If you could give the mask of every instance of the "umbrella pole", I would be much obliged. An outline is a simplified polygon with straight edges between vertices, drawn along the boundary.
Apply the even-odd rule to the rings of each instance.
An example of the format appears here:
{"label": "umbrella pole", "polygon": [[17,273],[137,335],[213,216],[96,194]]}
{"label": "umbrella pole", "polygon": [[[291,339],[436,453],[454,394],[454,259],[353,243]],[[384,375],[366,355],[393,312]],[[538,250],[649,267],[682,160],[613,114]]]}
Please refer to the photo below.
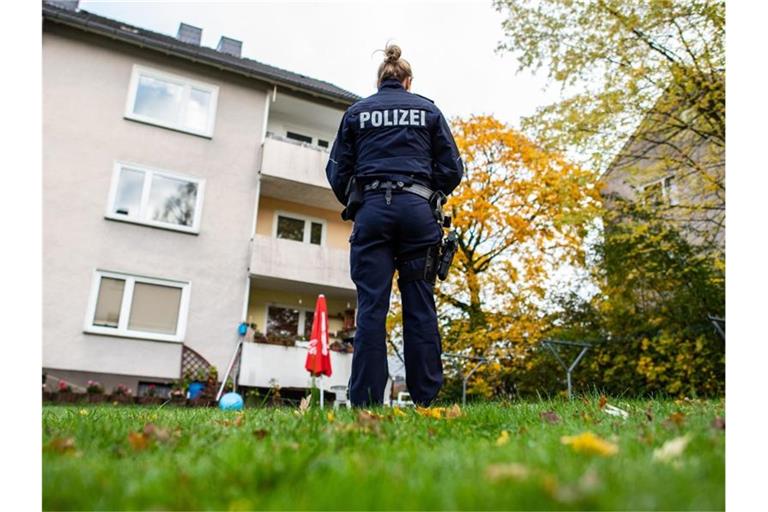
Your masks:
{"label": "umbrella pole", "polygon": [[321,375],[319,378],[320,386],[319,384],[320,396],[320,408],[323,409],[324,407],[324,400],[323,383],[323,379]]}

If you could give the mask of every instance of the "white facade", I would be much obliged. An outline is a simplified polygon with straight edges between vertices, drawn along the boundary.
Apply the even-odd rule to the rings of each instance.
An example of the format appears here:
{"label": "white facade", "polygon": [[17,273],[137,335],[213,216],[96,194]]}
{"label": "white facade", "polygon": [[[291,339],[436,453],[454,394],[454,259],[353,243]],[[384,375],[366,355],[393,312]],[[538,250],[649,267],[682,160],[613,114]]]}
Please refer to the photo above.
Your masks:
{"label": "white facade", "polygon": [[[270,312],[270,304],[307,303],[319,293],[327,294],[331,310],[355,309],[354,288],[349,278],[348,251],[344,244],[351,227],[338,219],[339,208],[324,178],[327,149],[345,107],[284,94],[269,84],[46,21],[43,36],[43,131],[44,241],[43,368],[50,373],[110,374],[130,379],[169,380],[179,378],[182,344],[190,347],[223,372],[231,355],[238,324],[256,310]],[[305,387],[301,348],[248,343],[243,356],[242,385],[265,386],[276,379],[282,387]],[[322,225],[321,244],[278,239],[276,212],[302,210],[294,215],[309,215]],[[334,379],[346,384],[351,354],[333,353]],[[314,138],[309,144],[280,141],[289,131]]]}

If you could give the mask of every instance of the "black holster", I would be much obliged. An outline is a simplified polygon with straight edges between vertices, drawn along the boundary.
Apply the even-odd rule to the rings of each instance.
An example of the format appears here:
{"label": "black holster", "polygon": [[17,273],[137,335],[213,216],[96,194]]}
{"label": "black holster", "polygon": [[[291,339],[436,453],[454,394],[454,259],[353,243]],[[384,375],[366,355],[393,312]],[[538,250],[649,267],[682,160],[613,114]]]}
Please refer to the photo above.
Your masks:
{"label": "black holster", "polygon": [[344,221],[350,220],[354,220],[355,215],[363,203],[363,185],[357,180],[355,176],[352,176],[348,182],[345,192],[347,200],[345,209],[341,212],[341,216]]}

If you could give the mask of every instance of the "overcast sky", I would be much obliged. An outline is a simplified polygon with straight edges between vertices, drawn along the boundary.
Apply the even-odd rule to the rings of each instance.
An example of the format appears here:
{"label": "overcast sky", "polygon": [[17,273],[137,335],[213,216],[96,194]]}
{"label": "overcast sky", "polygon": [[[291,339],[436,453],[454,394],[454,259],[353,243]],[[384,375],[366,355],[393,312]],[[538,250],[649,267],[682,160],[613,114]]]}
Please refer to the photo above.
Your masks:
{"label": "overcast sky", "polygon": [[536,107],[552,102],[557,98],[557,88],[544,92],[545,79],[517,73],[513,56],[496,54],[495,47],[502,38],[501,24],[502,16],[493,9],[490,1],[481,0],[452,2],[441,1],[375,2],[299,2],[282,0],[241,2],[80,1],[82,9],[162,33],[175,35],[180,21],[203,28],[203,46],[215,47],[221,34],[243,41],[243,55],[259,61],[330,82],[362,96],[375,93],[375,72],[383,57],[381,53],[372,53],[391,40],[401,46],[404,58],[410,61],[414,70],[413,91],[433,99],[448,117],[485,113],[518,127],[520,117],[532,114]]}

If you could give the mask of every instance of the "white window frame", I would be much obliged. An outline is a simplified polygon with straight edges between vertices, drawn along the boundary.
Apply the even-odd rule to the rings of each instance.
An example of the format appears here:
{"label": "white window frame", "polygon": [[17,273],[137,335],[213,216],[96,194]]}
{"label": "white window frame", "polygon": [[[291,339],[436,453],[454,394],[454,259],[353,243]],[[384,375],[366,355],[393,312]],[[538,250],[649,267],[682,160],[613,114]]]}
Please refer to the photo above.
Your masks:
{"label": "white window frame", "polygon": [[[115,161],[113,168],[113,174],[105,213],[105,217],[109,219],[194,234],[199,234],[203,208],[203,203],[205,188],[205,179],[190,176],[170,171],[124,161]],[[197,184],[197,191],[193,224],[189,226],[159,221],[145,218],[147,205],[151,190],[152,180],[155,175],[163,177],[191,182]],[[114,204],[117,197],[120,176],[123,169],[139,171],[144,173],[144,181],[139,209],[139,213],[135,215],[123,215],[115,212]]]}
{"label": "white window frame", "polygon": [[[131,77],[129,85],[124,117],[132,120],[209,138],[213,138],[217,108],[219,87],[213,84],[202,82],[164,71],[135,64],[132,69]],[[177,123],[171,123],[148,116],[134,113],[136,95],[139,83],[139,79],[142,75],[183,86],[184,90],[182,98],[183,109],[185,115],[191,89],[194,88],[211,93],[211,101],[207,127],[203,130],[196,130]]]}
{"label": "white window frame", "polygon": [[[191,286],[191,282],[156,278],[98,269],[94,271],[85,321],[84,332],[88,333],[130,338],[179,343],[183,342],[186,332]],[[181,288],[181,296],[176,331],[174,335],[132,330],[127,327],[132,306],[134,286],[136,282]],[[117,328],[93,325],[101,281],[103,277],[124,280],[125,284]]]}
{"label": "white window frame", "polygon": [[[661,189],[662,197],[668,206],[675,206],[679,204],[677,193],[677,187],[674,174],[670,174],[641,185],[640,190],[643,195],[648,187],[661,183]],[[671,180],[670,185],[667,189],[666,180]]]}
{"label": "white window frame", "polygon": [[309,308],[301,306],[293,306],[279,303],[267,302],[264,311],[264,336],[268,334],[269,307],[274,307],[286,309],[299,310],[299,316],[297,328],[297,337],[304,338],[303,334],[306,326],[306,317],[309,311],[314,311],[314,308]]}
{"label": "white window frame", "polygon": [[[318,247],[325,247],[327,236],[327,221],[324,219],[305,215],[283,210],[276,210],[273,215],[272,232],[272,236],[276,239],[296,242]],[[304,234],[302,242],[282,238],[278,238],[277,233],[279,216],[282,216],[304,221]],[[321,241],[320,245],[312,244],[310,243],[311,233],[311,223],[318,223],[322,225]]]}

